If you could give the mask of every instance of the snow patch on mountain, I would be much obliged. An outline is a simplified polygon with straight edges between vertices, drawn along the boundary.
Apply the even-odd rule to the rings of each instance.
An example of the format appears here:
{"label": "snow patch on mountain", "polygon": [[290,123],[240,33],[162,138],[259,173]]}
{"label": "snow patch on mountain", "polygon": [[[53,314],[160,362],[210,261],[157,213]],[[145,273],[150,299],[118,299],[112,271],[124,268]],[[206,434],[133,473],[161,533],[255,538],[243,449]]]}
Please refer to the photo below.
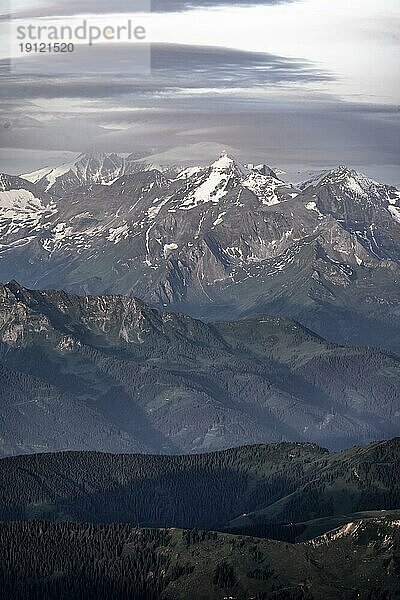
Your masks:
{"label": "snow patch on mountain", "polygon": [[68,226],[67,227],[67,223],[63,222],[58,224],[57,225],[53,230],[54,236],[55,241],[60,241],[67,237],[71,235],[73,230],[72,227]]}
{"label": "snow patch on mountain", "polygon": [[223,223],[223,216],[226,215],[226,211],[220,212],[217,218],[213,223],[213,228],[218,225],[222,223]]}
{"label": "snow patch on mountain", "polygon": [[176,178],[178,180],[184,180],[189,178],[205,170],[205,167],[195,166],[197,167],[189,167],[180,172]]}
{"label": "snow patch on mountain", "polygon": [[180,209],[185,210],[189,210],[196,207],[201,204],[211,202],[217,203],[228,194],[226,189],[227,177],[222,173],[214,170],[205,181],[198,186],[195,190],[190,192],[187,199],[179,206]]}
{"label": "snow patch on mountain", "polygon": [[389,204],[388,209],[392,216],[395,221],[400,224],[400,208],[397,207]]}
{"label": "snow patch on mountain", "polygon": [[36,184],[46,179],[47,184],[44,191],[49,191],[54,185],[57,182],[58,178],[70,172],[74,173],[74,163],[66,163],[54,168],[48,167],[44,169],[30,173],[21,175],[21,178]]}
{"label": "snow patch on mountain", "polygon": [[370,181],[366,179],[361,181],[360,177],[357,178],[353,176],[346,176],[341,182],[344,189],[351,192],[359,197],[366,198],[368,197],[368,188],[370,185]]}
{"label": "snow patch on mountain", "polygon": [[281,203],[276,193],[277,188],[282,187],[282,182],[274,177],[263,175],[257,170],[250,173],[246,179],[242,182],[242,186],[250,190],[265,204],[269,206]]}
{"label": "snow patch on mountain", "polygon": [[109,229],[109,234],[106,239],[111,242],[115,244],[119,243],[122,239],[126,239],[128,237],[129,233],[129,228],[126,222],[125,223],[118,227]]}
{"label": "snow patch on mountain", "polygon": [[2,235],[7,235],[14,234],[20,230],[27,227],[32,229],[41,228],[41,224],[43,217],[52,215],[58,211],[55,204],[46,205],[31,192],[24,189],[12,189],[7,191],[0,191],[0,220],[4,221],[4,225],[8,227],[6,232],[3,228]]}
{"label": "snow patch on mountain", "polygon": [[178,245],[175,243],[170,243],[168,244],[164,244],[164,257],[167,258],[169,254],[173,251],[178,249]]}
{"label": "snow patch on mountain", "polygon": [[395,205],[399,200],[400,202],[400,191],[395,189],[393,190],[392,191],[392,197],[389,198],[389,204]]}
{"label": "snow patch on mountain", "polygon": [[157,216],[164,205],[167,204],[170,199],[170,196],[167,197],[160,201],[159,197],[155,199],[154,202],[155,205],[149,208],[147,212],[147,215],[150,220],[154,220]]}
{"label": "snow patch on mountain", "polygon": [[353,537],[361,527],[362,522],[350,522],[350,523],[326,533],[306,543],[313,547],[317,547],[325,545],[339,539],[349,537]]}
{"label": "snow patch on mountain", "polygon": [[325,170],[314,174],[314,175],[305,181],[300,182],[296,185],[302,192],[310,187],[315,187],[319,185],[329,172],[329,171]]}
{"label": "snow patch on mountain", "polygon": [[305,208],[308,210],[317,212],[317,213],[321,219],[324,215],[321,213],[317,206],[316,202],[312,201],[306,203]]}
{"label": "snow patch on mountain", "polygon": [[188,191],[186,199],[178,206],[182,210],[190,210],[202,204],[211,202],[217,204],[222,200],[235,185],[239,185],[243,178],[247,176],[248,170],[233,159],[224,152],[223,152],[219,158],[211,164],[209,168],[205,170],[195,171],[193,175],[188,179]]}

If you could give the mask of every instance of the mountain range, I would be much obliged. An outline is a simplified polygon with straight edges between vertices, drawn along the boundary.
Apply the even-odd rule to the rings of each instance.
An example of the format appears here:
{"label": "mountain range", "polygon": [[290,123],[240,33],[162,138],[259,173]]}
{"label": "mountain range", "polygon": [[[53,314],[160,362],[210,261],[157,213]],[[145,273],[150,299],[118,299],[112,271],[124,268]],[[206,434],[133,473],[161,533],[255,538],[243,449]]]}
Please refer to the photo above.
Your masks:
{"label": "mountain range", "polygon": [[340,166],[295,186],[283,181],[277,171],[265,165],[243,165],[224,153],[208,166],[188,167],[164,167],[146,162],[146,157],[136,154],[125,157],[92,153],[78,156],[76,162],[20,176],[0,175],[0,280],[6,282],[15,279],[25,286],[38,289],[56,288],[79,294],[122,294],[140,298],[152,307],[182,312],[207,321],[230,320],[256,314],[287,315],[335,344],[372,345],[400,355],[400,191],[394,187],[378,183],[351,169]]}
{"label": "mountain range", "polygon": [[205,323],[182,314],[154,310],[136,298],[120,296],[79,296],[59,291],[28,290],[15,282],[0,286],[1,426],[0,453],[4,455],[61,450],[95,450],[117,452],[193,453],[247,444],[286,440],[316,442],[334,449],[398,435],[400,430],[400,359],[395,355],[371,348],[339,346],[326,341],[295,321],[278,316],[255,316],[240,320]]}

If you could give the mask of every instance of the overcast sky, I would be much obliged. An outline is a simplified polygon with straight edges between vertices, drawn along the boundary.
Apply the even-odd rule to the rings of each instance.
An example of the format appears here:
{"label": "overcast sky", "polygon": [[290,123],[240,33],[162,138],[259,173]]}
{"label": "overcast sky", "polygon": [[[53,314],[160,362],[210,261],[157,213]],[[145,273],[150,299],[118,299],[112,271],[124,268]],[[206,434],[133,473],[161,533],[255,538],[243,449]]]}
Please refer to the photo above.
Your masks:
{"label": "overcast sky", "polygon": [[[153,44],[151,54],[147,47],[125,42],[77,47],[73,57],[57,55],[32,54],[12,64],[23,64],[26,74],[8,69],[7,59],[11,53],[6,42],[5,21],[0,31],[2,53],[0,97],[0,171],[24,172],[48,163],[53,164],[86,149],[121,152],[148,151],[160,160],[211,161],[219,148],[226,147],[248,162],[260,160],[289,169],[325,168],[343,162],[395,183],[400,183],[399,67],[400,61],[400,3],[396,0],[346,0],[238,1],[226,3],[222,0],[152,0],[152,16],[131,15],[133,9],[145,11],[148,1],[116,0],[16,0],[11,3],[14,24],[40,21],[49,24],[59,21],[79,23],[84,17],[94,23],[111,24],[129,18],[146,23],[147,41]],[[1,2],[2,13],[6,14],[8,2]],[[141,73],[137,68],[138,61],[144,64]]]}

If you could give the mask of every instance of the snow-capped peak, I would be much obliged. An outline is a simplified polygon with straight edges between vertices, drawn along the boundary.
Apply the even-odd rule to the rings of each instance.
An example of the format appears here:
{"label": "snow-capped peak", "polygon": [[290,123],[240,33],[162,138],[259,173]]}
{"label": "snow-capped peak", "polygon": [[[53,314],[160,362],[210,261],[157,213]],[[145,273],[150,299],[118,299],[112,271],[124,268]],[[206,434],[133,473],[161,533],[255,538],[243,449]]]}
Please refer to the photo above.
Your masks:
{"label": "snow-capped peak", "polygon": [[217,169],[225,169],[230,167],[234,165],[234,159],[227,154],[227,152],[223,151],[217,160],[212,163],[211,167]]}
{"label": "snow-capped peak", "polygon": [[335,187],[342,194],[356,200],[360,200],[364,203],[376,203],[381,204],[386,208],[390,205],[396,205],[400,197],[400,193],[395,187],[382,184],[367,176],[353,169],[343,166],[339,166],[328,173],[318,182],[321,184]]}
{"label": "snow-capped peak", "polygon": [[340,165],[331,170],[318,173],[308,180],[302,183],[297,186],[303,191],[309,190],[323,186],[336,187],[340,192],[355,198],[374,200],[388,200],[390,203],[391,191],[395,194],[395,188],[377,182],[364,174],[343,165]]}
{"label": "snow-capped peak", "polygon": [[68,162],[55,167],[49,167],[20,176],[33,183],[37,184],[46,191],[52,191],[56,184],[59,184],[61,191],[66,191],[83,183],[108,184],[122,175],[125,163],[124,158],[116,154],[110,154],[92,152],[79,154],[74,161]]}
{"label": "snow-capped peak", "polygon": [[[374,253],[377,254],[376,241],[372,234],[375,224],[370,222],[371,216],[370,211],[375,211],[375,220],[379,218],[376,215],[380,214],[385,218],[388,214],[398,225],[400,221],[400,191],[395,187],[379,183],[371,178],[355,170],[342,165],[328,171],[322,172],[298,187],[308,196],[312,196],[311,200],[307,199],[306,208],[325,214],[329,213],[342,220],[349,217],[354,221],[358,221],[358,230],[354,232],[365,242],[375,248]],[[360,222],[366,226],[360,229]]]}
{"label": "snow-capped peak", "polygon": [[246,176],[248,173],[248,169],[242,165],[232,157],[225,151],[223,151],[218,159],[211,164],[211,169],[219,172],[234,171],[241,176]]}
{"label": "snow-capped peak", "polygon": [[179,206],[183,210],[189,210],[201,204],[210,202],[215,203],[219,203],[230,191],[241,183],[246,176],[248,171],[225,152],[223,152],[218,159],[205,169],[194,169],[190,175],[186,172],[185,177],[188,183],[188,192],[185,201]]}
{"label": "snow-capped peak", "polygon": [[317,173],[312,177],[299,185],[299,189],[304,190],[310,187],[316,187],[322,184],[343,184],[354,187],[358,184],[364,187],[371,187],[371,185],[379,185],[374,181],[361,173],[360,173],[353,169],[347,167],[343,165],[340,165],[330,170],[325,170]]}

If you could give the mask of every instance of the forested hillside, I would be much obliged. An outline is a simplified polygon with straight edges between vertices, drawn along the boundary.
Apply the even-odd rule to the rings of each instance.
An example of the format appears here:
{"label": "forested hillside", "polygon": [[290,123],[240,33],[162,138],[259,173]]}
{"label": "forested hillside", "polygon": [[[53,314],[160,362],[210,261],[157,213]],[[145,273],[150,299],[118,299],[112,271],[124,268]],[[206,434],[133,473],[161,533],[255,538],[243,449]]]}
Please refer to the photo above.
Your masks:
{"label": "forested hillside", "polygon": [[382,518],[352,523],[327,535],[305,544],[292,545],[285,543],[197,530],[140,530],[127,525],[96,526],[84,524],[17,523],[0,526],[0,586],[4,600],[57,600],[68,598],[91,600],[224,600],[357,600],[395,600],[399,598],[400,574],[400,529],[398,523]]}
{"label": "forested hillside", "polygon": [[244,447],[216,453],[184,456],[117,455],[90,453],[66,453],[23,456],[0,459],[0,521],[35,519],[86,521],[97,523],[125,522],[143,527],[170,527],[216,529],[253,527],[253,533],[279,538],[279,530],[262,528],[267,525],[309,521],[316,518],[349,514],[359,511],[391,510],[400,508],[400,481],[398,475],[400,452],[400,438],[333,454],[312,444],[278,444]]}

